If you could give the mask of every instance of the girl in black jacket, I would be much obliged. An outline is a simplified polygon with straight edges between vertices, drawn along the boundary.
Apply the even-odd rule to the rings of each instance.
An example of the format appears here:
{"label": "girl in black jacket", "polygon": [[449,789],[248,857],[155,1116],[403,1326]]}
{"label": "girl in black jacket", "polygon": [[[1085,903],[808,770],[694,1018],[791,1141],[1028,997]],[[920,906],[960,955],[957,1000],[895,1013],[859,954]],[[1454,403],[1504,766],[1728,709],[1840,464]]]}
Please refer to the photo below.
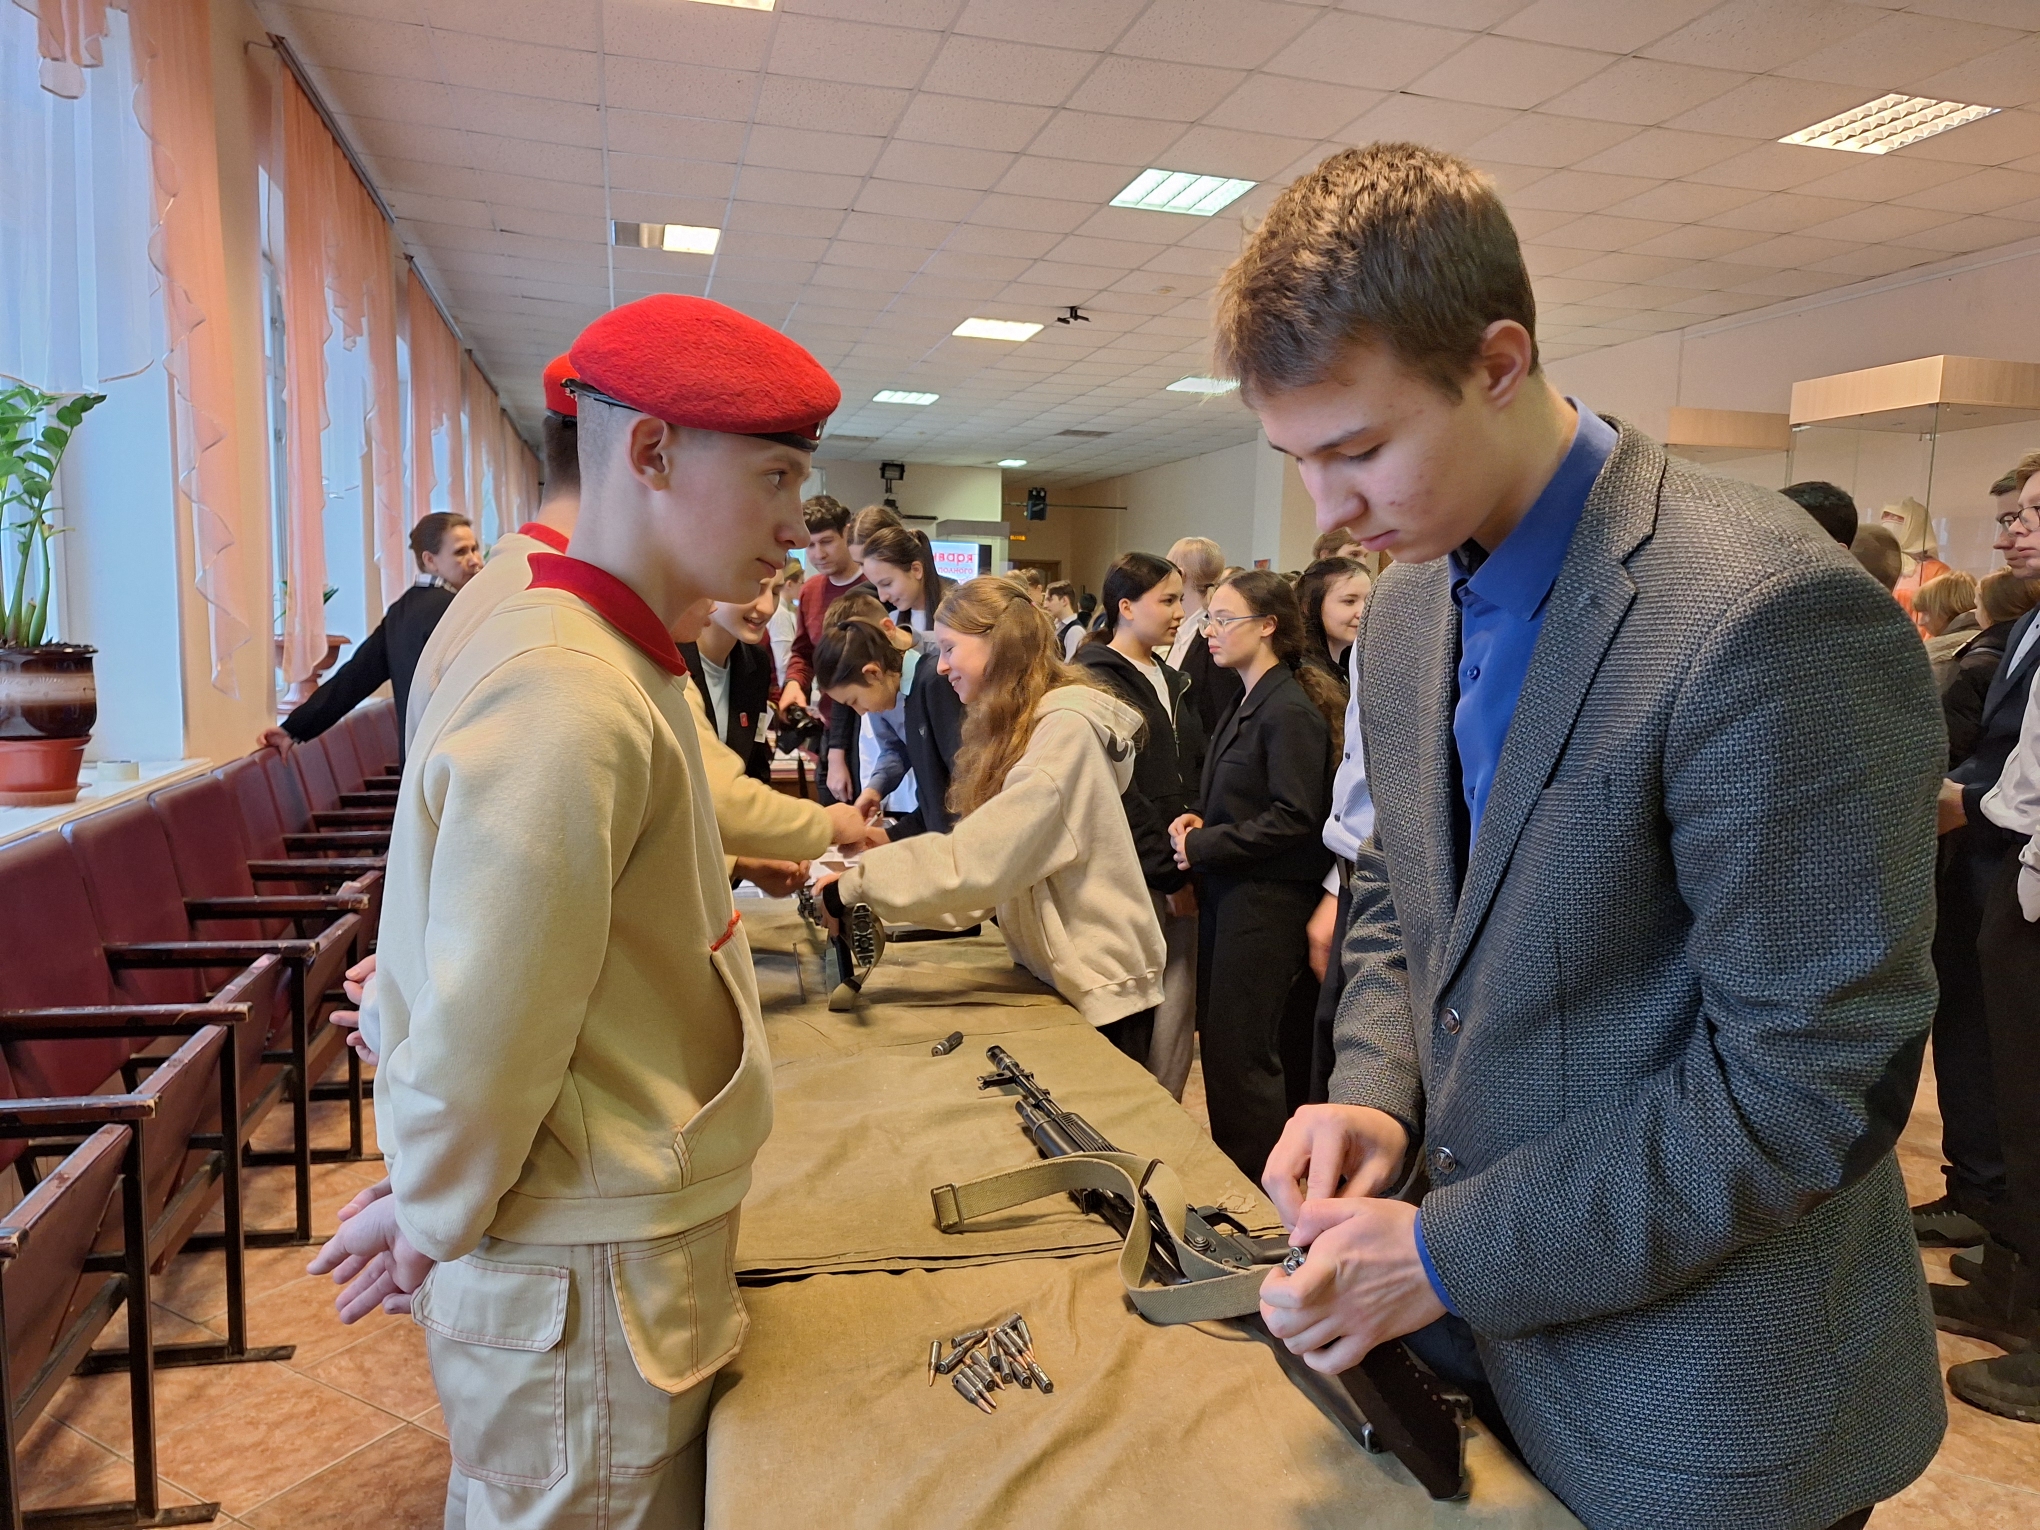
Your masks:
{"label": "girl in black jacket", "polygon": [[1182,575],[1168,559],[1133,552],[1115,561],[1104,579],[1101,621],[1078,650],[1075,659],[1143,715],[1145,732],[1123,802],[1164,939],[1167,961],[1147,1066],[1179,1100],[1192,1059],[1195,1022],[1197,904],[1189,873],[1177,865],[1167,829],[1170,822],[1196,806],[1205,744],[1204,730],[1185,675],[1162,659],[1182,621]]}
{"label": "girl in black jacket", "polygon": [[845,710],[873,720],[881,755],[855,804],[872,819],[885,799],[909,773],[914,779],[916,807],[898,816],[886,836],[895,840],[923,832],[948,833],[953,825],[947,804],[953,764],[960,747],[964,708],[946,676],[939,672],[937,651],[931,637],[903,633],[890,621],[854,615],[827,629],[815,652],[816,684]]}
{"label": "girl in black jacket", "polygon": [[1253,569],[1222,582],[1212,594],[1205,636],[1215,663],[1241,677],[1245,693],[1222,721],[1205,757],[1198,811],[1179,816],[1169,828],[1179,866],[1200,874],[1198,1029],[1213,1138],[1243,1172],[1257,1181],[1285,1122],[1307,1092],[1317,985],[1310,975],[1307,927],[1331,859],[1319,836],[1330,810],[1333,769],[1332,724],[1344,707],[1332,678],[1304,662],[1302,617],[1293,591],[1278,573]]}

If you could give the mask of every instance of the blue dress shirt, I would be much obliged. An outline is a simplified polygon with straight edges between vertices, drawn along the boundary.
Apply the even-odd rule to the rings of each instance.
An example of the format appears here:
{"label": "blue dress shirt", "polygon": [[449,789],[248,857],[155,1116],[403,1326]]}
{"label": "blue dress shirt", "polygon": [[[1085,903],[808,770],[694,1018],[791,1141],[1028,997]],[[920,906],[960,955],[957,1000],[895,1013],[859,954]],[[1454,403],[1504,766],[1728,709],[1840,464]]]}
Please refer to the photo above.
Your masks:
{"label": "blue dress shirt", "polygon": [[1469,826],[1469,849],[1477,841],[1481,819],[1553,587],[1589,493],[1619,439],[1616,429],[1571,399],[1579,418],[1572,444],[1547,486],[1499,547],[1484,556],[1472,542],[1450,554],[1452,597],[1460,612],[1460,655],[1453,732]]}
{"label": "blue dress shirt", "polygon": [[[1460,612],[1459,698],[1454,711],[1453,734],[1469,821],[1469,849],[1477,840],[1480,823],[1551,593],[1589,493],[1618,441],[1618,431],[1592,412],[1570,399],[1579,415],[1573,441],[1556,472],[1520,522],[1497,549],[1483,557],[1475,543],[1450,554],[1452,596]],[[1414,1227],[1415,1246],[1427,1278],[1448,1311],[1456,1311],[1429,1256],[1419,1214]]]}

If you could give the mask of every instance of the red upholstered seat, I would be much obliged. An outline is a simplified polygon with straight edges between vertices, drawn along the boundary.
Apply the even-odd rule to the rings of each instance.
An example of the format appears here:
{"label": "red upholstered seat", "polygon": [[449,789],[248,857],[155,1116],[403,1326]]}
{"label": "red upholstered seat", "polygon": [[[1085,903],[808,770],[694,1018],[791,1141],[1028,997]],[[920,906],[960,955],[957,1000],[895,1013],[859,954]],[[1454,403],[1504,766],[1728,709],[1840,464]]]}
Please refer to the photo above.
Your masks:
{"label": "red upholstered seat", "polygon": [[[105,1005],[119,1000],[101,945],[90,900],[76,860],[60,836],[43,832],[0,850],[0,928],[8,932],[8,956],[0,965],[0,1010]],[[9,1064],[9,1097],[85,1095],[93,1092],[129,1058],[136,1043],[124,1038],[8,1041],[0,1049]]]}
{"label": "red upholstered seat", "polygon": [[232,797],[250,856],[260,859],[280,859],[286,854],[283,838],[286,829],[280,818],[268,771],[268,761],[276,757],[273,751],[263,750],[235,760],[215,771],[214,776]]}
{"label": "red upholstered seat", "polygon": [[[183,905],[184,896],[161,824],[145,802],[133,802],[67,822],[62,831],[82,871],[100,938],[108,944],[189,941],[193,933]],[[141,1003],[174,1003],[201,999],[208,988],[194,969],[180,968],[117,969],[115,983],[124,998]],[[232,972],[216,974],[212,987],[232,976]]]}
{"label": "red upholstered seat", "polygon": [[394,700],[378,699],[359,709],[372,727],[379,744],[379,758],[374,773],[394,767],[399,763],[402,752],[402,719],[397,716]]}
{"label": "red upholstered seat", "polygon": [[287,752],[261,751],[262,765],[271,790],[276,813],[285,834],[303,833],[310,828],[312,808],[294,758],[300,751],[293,749]]}
{"label": "red upholstered seat", "polygon": [[323,747],[328,765],[340,793],[360,792],[364,784],[365,773],[354,743],[354,730],[349,718],[343,718],[342,722],[304,747]]}
{"label": "red upholstered seat", "polygon": [[319,813],[334,810],[339,806],[340,785],[335,778],[323,737],[289,750],[287,757],[299,777],[310,812]]}

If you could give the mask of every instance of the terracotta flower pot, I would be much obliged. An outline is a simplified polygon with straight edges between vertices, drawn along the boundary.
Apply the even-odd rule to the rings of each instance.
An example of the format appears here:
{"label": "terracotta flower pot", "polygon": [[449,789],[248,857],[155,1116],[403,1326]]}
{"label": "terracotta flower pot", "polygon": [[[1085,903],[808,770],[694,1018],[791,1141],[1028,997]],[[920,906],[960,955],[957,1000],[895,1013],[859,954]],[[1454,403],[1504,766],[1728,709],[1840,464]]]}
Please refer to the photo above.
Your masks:
{"label": "terracotta flower pot", "polygon": [[30,648],[0,648],[0,806],[51,806],[72,802],[79,792],[78,777],[86,742],[97,719],[96,688],[92,666],[95,649],[84,645],[53,644]]}

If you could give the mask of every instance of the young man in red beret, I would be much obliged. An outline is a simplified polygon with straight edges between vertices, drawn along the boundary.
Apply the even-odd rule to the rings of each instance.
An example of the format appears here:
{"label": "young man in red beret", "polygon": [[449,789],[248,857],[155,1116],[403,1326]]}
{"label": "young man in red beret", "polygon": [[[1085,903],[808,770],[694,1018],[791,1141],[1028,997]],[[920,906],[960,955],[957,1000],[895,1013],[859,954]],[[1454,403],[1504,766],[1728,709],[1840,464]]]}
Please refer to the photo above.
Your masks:
{"label": "young man in red beret", "polygon": [[454,1456],[447,1523],[470,1527],[699,1524],[709,1382],[740,1346],[746,1321],[730,1275],[737,1209],[771,1117],[770,1076],[747,945],[732,905],[683,666],[668,630],[702,598],[745,599],[803,538],[799,488],[838,387],[810,355],[778,333],[707,300],[661,295],[610,312],[575,343],[583,488],[570,554],[533,553],[530,588],[504,599],[453,657],[419,723],[393,829],[379,976],[383,1049],[376,1108],[394,1191],[353,1215],[314,1266],[352,1277],[343,1316],[407,1291],[427,1339]]}

